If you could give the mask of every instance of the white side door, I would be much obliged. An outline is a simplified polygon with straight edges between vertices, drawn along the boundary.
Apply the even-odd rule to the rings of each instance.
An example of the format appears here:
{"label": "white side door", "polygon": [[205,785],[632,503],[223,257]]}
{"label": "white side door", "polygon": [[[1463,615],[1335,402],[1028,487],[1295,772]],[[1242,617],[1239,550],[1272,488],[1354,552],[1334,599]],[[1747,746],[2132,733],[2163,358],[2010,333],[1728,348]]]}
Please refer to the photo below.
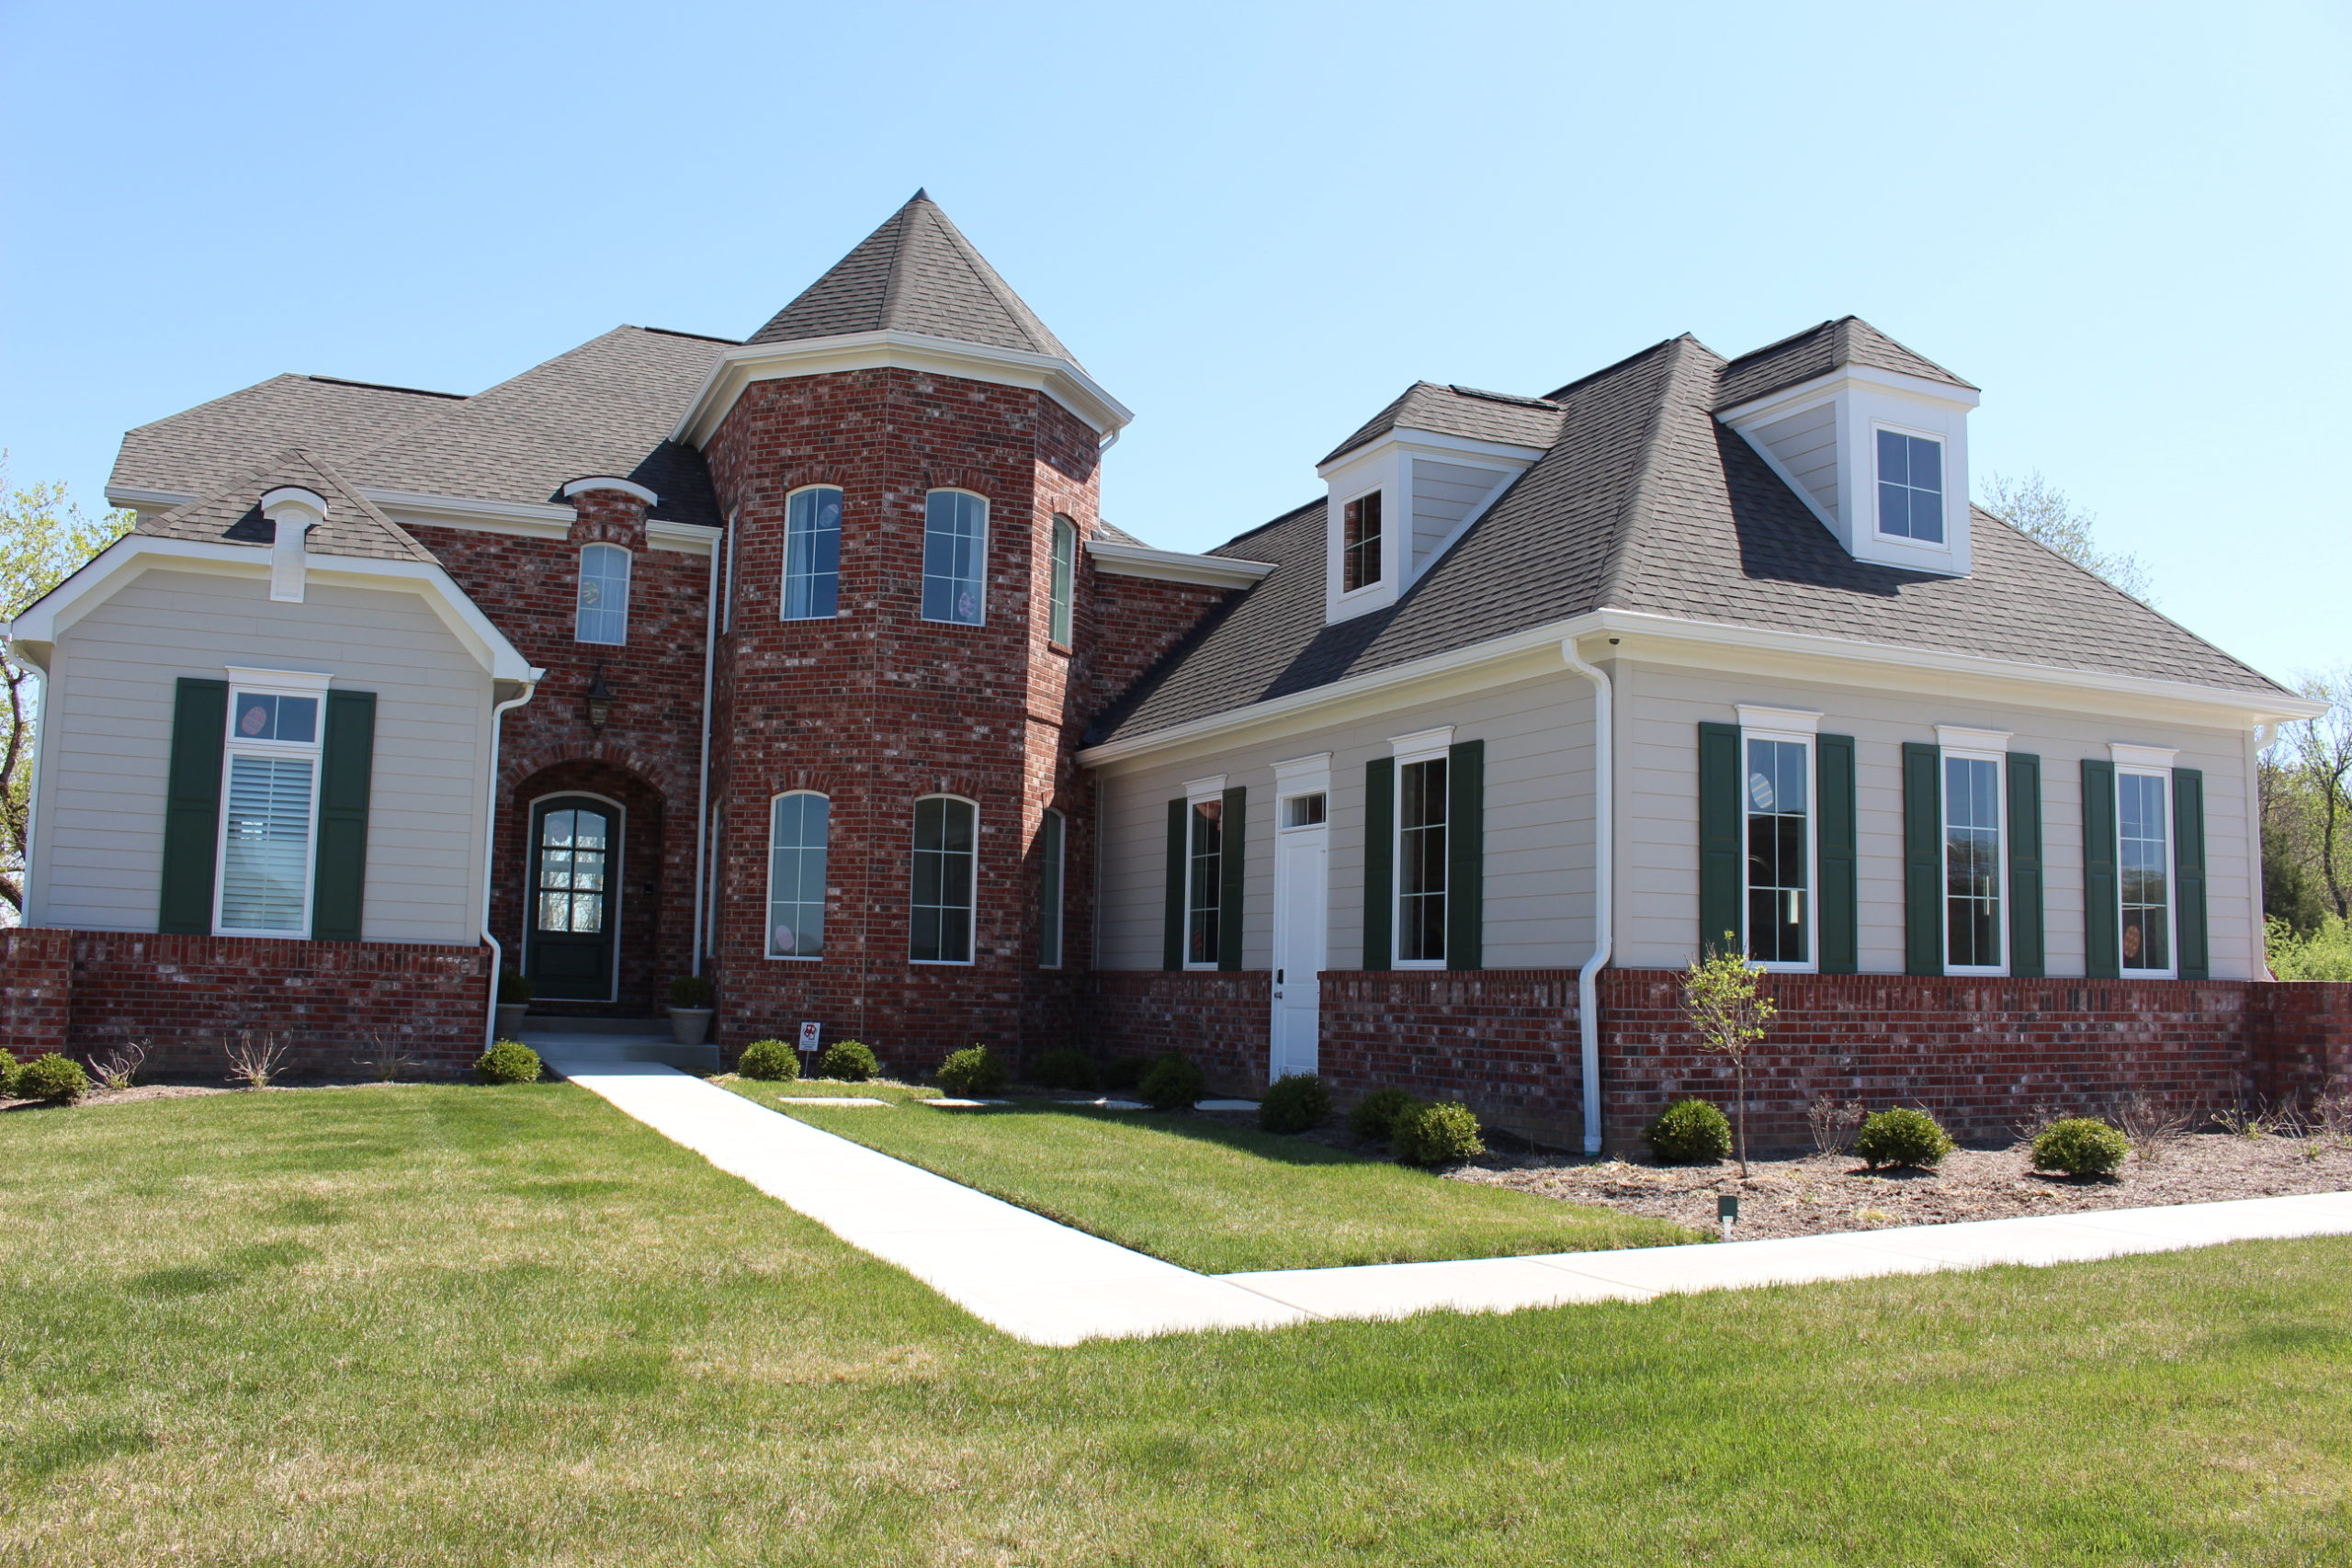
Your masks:
{"label": "white side door", "polygon": [[[1319,971],[1327,956],[1327,829],[1318,795],[1312,813],[1293,811],[1291,800],[1280,801],[1276,841],[1272,1004],[1270,1079],[1291,1074],[1312,1074],[1317,1070]],[[1285,826],[1294,816],[1310,816],[1313,821],[1297,826]]]}

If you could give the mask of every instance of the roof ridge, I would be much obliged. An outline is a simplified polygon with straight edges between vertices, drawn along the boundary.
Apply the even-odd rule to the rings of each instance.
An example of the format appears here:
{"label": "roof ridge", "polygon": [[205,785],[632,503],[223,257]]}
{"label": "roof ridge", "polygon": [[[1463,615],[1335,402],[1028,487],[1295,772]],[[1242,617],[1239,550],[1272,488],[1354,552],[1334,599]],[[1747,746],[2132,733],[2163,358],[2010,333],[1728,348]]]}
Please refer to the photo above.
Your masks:
{"label": "roof ridge", "polygon": [[308,373],[300,373],[303,378],[313,382],[368,389],[373,389],[449,400],[464,400],[470,395]]}
{"label": "roof ridge", "polygon": [[1687,332],[1667,341],[1665,365],[1641,435],[1641,453],[1612,525],[1609,549],[1600,575],[1594,607],[1609,608],[1623,582],[1632,536],[1648,510],[1653,487],[1662,466],[1668,412],[1690,350],[1695,349],[1721,361]]}
{"label": "roof ridge", "polygon": [[910,217],[919,204],[929,202],[926,192],[920,187],[918,193],[900,208],[886,226],[895,226],[891,240],[890,256],[885,270],[883,297],[880,310],[881,320],[888,321],[900,299],[906,271],[902,265],[912,223]]}

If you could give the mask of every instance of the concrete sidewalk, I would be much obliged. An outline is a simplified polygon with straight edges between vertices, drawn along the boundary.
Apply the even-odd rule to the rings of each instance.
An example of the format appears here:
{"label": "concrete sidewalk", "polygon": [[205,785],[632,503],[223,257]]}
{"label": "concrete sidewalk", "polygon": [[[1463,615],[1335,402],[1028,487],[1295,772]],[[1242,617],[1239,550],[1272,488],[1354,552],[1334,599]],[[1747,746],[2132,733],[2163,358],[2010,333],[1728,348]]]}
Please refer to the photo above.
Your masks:
{"label": "concrete sidewalk", "polygon": [[550,1068],[867,1251],[905,1269],[992,1325],[1028,1342],[1064,1346],[1091,1338],[1281,1325],[1321,1319],[1389,1318],[1438,1310],[1499,1312],[1577,1303],[1649,1300],[1665,1293],[1859,1279],[2007,1264],[2075,1262],[2245,1240],[2352,1234],[2352,1192],[2234,1201],[1764,1240],[1442,1262],[1201,1275],[1076,1230],[765,1109],[718,1087],[662,1066],[567,1056],[560,1049],[545,1053]]}

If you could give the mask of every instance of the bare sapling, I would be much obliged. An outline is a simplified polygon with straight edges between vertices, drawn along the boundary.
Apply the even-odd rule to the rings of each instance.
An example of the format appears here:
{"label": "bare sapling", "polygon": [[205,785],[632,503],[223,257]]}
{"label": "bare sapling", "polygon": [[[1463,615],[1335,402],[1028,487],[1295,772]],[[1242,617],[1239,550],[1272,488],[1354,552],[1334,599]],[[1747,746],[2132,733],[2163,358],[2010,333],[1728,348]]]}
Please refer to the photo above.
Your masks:
{"label": "bare sapling", "polygon": [[2201,1118],[2201,1111],[2173,1110],[2163,1099],[2146,1090],[2136,1090],[2115,1100],[2109,1119],[2124,1134],[2138,1162],[2153,1165],[2166,1157]]}
{"label": "bare sapling", "polygon": [[1741,1179],[1747,1179],[1746,1055],[1749,1048],[1763,1039],[1778,1011],[1774,1003],[1759,992],[1764,972],[1738,952],[1736,935],[1725,931],[1722,946],[1693,960],[1684,975],[1681,987],[1682,1003],[1687,1021],[1702,1050],[1727,1057],[1734,1066],[1736,1088],[1736,1146]]}
{"label": "bare sapling", "polygon": [[1818,1154],[1842,1156],[1849,1153],[1867,1115],[1866,1106],[1860,1100],[1839,1101],[1834,1095],[1824,1094],[1807,1108],[1807,1119],[1815,1148]]}
{"label": "bare sapling", "polygon": [[224,1042],[223,1048],[231,1065],[230,1077],[254,1089],[267,1089],[281,1071],[289,1047],[286,1034],[257,1031],[243,1031],[232,1041]]}
{"label": "bare sapling", "polygon": [[149,1054],[148,1042],[135,1039],[93,1056],[90,1063],[91,1073],[105,1090],[119,1091],[133,1087]]}

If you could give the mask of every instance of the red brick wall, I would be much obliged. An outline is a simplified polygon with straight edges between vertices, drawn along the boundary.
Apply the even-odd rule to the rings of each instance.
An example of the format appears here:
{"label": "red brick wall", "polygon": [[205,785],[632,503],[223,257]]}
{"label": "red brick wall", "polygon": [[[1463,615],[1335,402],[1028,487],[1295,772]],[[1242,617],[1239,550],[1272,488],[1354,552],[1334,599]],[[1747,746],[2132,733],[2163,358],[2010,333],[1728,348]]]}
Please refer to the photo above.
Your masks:
{"label": "red brick wall", "polygon": [[357,1063],[387,1050],[412,1057],[416,1077],[455,1077],[468,1069],[481,1052],[488,993],[488,951],[482,948],[41,930],[0,932],[0,1040],[21,1055],[39,1049],[63,1049],[85,1058],[132,1040],[150,1043],[149,1073],[216,1081],[228,1070],[221,1043],[243,1029],[289,1032],[288,1066],[297,1071],[340,1076],[366,1072]]}
{"label": "red brick wall", "polygon": [[2352,1089],[2352,984],[2287,982],[2254,987],[2255,1007],[2253,1028],[2265,1045],[2256,1064],[2256,1093],[2276,1101],[2304,1097],[2327,1089]]}
{"label": "red brick wall", "polygon": [[1265,1086],[1268,1063],[1272,1000],[1269,971],[1106,971],[1089,976],[1083,999],[1083,1042],[1097,1057],[1151,1057],[1169,1051],[1180,1051],[1201,1064],[1215,1087],[1231,1092],[1255,1093]]}
{"label": "red brick wall", "polygon": [[1232,590],[1095,572],[1089,562],[1081,585],[1089,591],[1082,602],[1080,673],[1074,695],[1083,708],[1081,718],[1091,718],[1114,704],[1231,595]]}
{"label": "red brick wall", "polygon": [[1553,1144],[1581,1138],[1576,970],[1337,971],[1321,975],[1320,1075],[1345,1103],[1376,1088],[1397,1087],[1426,1098],[1461,1099],[1487,1120]]}

